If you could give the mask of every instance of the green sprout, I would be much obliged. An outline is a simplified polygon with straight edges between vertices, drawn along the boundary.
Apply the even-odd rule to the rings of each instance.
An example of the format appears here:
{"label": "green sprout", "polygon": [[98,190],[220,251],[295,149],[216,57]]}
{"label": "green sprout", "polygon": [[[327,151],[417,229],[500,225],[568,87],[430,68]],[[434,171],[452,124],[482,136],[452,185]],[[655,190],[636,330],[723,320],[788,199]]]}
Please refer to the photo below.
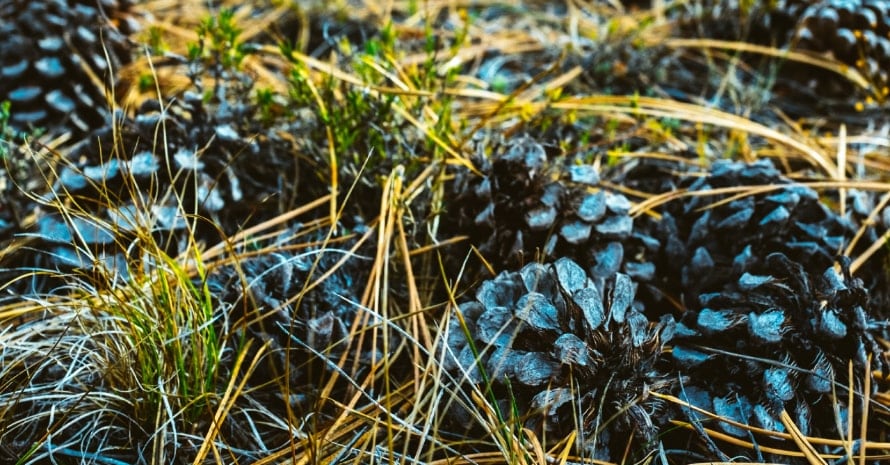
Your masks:
{"label": "green sprout", "polygon": [[161,28],[156,26],[153,26],[148,29],[148,45],[156,54],[160,54],[169,50],[169,47],[163,39],[163,32]]}
{"label": "green sprout", "polygon": [[202,21],[197,29],[198,42],[188,44],[187,53],[190,61],[198,62],[209,69],[217,76],[227,70],[238,70],[243,60],[250,52],[250,48],[238,39],[243,30],[236,25],[234,11],[230,9],[224,9],[214,16],[209,16]]}
{"label": "green sprout", "polygon": [[7,100],[5,100],[0,103],[0,159],[6,160],[9,154],[9,151],[6,145],[7,145],[11,130],[10,130],[9,124],[11,103]]}

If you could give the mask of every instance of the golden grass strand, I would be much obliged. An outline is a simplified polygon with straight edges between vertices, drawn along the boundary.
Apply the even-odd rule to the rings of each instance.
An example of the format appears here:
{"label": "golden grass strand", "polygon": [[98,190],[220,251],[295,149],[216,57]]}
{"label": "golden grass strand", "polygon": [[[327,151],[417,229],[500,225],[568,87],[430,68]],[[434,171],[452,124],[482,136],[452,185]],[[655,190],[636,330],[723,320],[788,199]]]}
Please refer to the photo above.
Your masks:
{"label": "golden grass strand", "polygon": [[[841,182],[846,181],[847,147],[846,124],[841,124],[839,131],[839,139],[837,153],[837,168],[836,179]],[[839,189],[840,208],[839,208],[841,217],[846,215],[847,191],[844,187]]]}
{"label": "golden grass strand", "polygon": [[[691,404],[675,396],[656,392],[650,392],[651,395],[669,402],[685,407],[710,418],[722,422],[750,431],[753,433],[784,440],[791,441],[792,437],[789,433],[785,433],[768,430],[732,420],[727,418],[721,417],[711,412]],[[841,447],[848,443],[846,440],[841,440],[806,436],[806,441],[812,444],[831,447]],[[890,449],[890,443],[884,442],[869,441],[860,446],[870,449]]]}
{"label": "golden grass strand", "polygon": [[794,423],[787,411],[783,409],[780,415],[780,419],[785,428],[789,433],[792,439],[799,449],[810,465],[828,465],[825,461],[818,453],[813,446]]}
{"label": "golden grass strand", "polygon": [[[863,392],[862,401],[862,412],[860,422],[860,444],[865,444],[867,440],[868,426],[868,420],[870,408],[871,382],[871,363],[873,354],[869,353],[867,357],[865,367]],[[865,448],[860,448],[858,460],[858,465],[865,465],[866,457]],[[852,413],[852,404],[850,404],[849,408]],[[849,419],[850,423],[852,423],[852,419]]]}
{"label": "golden grass strand", "polygon": [[192,463],[198,465],[202,463],[206,457],[209,447],[214,444],[214,440],[218,433],[221,425],[237,398],[242,392],[247,381],[255,368],[258,364],[262,355],[269,344],[267,343],[260,347],[255,355],[246,372],[241,376],[241,381],[236,384],[241,367],[245,359],[252,342],[248,340],[236,359],[232,369],[232,375],[213,418],[210,429],[208,430],[195,458]]}
{"label": "golden grass strand", "polygon": [[659,42],[667,47],[678,48],[718,48],[748,53],[755,53],[811,65],[833,72],[856,84],[859,88],[867,90],[871,87],[867,80],[856,69],[820,54],[782,49],[743,42],[700,38],[694,39],[670,38]]}

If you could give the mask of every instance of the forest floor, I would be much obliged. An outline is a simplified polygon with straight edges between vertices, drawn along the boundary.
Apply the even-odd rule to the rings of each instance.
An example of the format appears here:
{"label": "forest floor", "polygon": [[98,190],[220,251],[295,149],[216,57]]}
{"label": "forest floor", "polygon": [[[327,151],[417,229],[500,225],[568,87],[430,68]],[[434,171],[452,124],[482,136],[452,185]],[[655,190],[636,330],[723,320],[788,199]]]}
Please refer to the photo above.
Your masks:
{"label": "forest floor", "polygon": [[[0,153],[6,165],[0,174],[0,462],[25,464],[318,463],[518,464],[571,463],[886,463],[890,454],[890,332],[890,208],[889,11],[883,2],[863,1],[858,10],[837,2],[609,1],[194,1],[147,0],[133,3],[103,2],[102,26],[88,23],[41,38],[20,79],[18,55],[1,51]],[[62,38],[86,63],[58,81],[43,54],[55,38]],[[25,14],[0,8],[8,45],[28,37]],[[113,35],[122,38],[82,53],[75,37]],[[22,104],[37,88],[56,119]],[[69,102],[66,92],[105,96],[106,102]]]}

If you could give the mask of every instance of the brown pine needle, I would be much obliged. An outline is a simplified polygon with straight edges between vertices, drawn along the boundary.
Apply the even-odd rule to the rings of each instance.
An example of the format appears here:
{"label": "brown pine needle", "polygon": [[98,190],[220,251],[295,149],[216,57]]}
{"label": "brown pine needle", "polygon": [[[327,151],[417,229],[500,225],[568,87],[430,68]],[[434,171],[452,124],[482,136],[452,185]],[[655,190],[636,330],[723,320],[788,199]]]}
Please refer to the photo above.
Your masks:
{"label": "brown pine needle", "polygon": [[686,39],[672,38],[660,42],[666,46],[677,48],[718,48],[749,53],[756,53],[815,66],[835,73],[844,77],[862,89],[870,89],[871,87],[867,80],[856,69],[834,60],[818,54],[781,49],[736,41],[727,41],[711,39]]}
{"label": "brown pine needle", "polygon": [[[873,354],[869,353],[866,360],[864,378],[864,382],[862,400],[862,409],[860,427],[860,444],[865,444],[868,439],[868,418],[871,407],[870,403],[871,395],[871,363]],[[865,465],[866,459],[866,453],[864,447],[859,450],[859,465]]]}
{"label": "brown pine needle", "polygon": [[813,446],[794,423],[787,411],[783,409],[780,415],[780,419],[785,428],[789,433],[803,455],[811,465],[828,465],[824,458],[820,456]]}
{"label": "brown pine needle", "polygon": [[241,372],[241,367],[249,351],[252,341],[248,340],[245,345],[239,353],[232,368],[232,375],[217,409],[215,413],[210,427],[193,462],[193,465],[198,465],[202,463],[206,457],[211,446],[214,447],[216,436],[218,435],[220,426],[227,416],[235,401],[243,392],[247,382],[254,370],[259,364],[263,354],[270,344],[268,342],[259,348],[254,355],[253,359],[244,372],[236,387],[237,374]]}
{"label": "brown pine needle", "polygon": [[[718,421],[722,422],[750,431],[754,433],[788,441],[793,441],[791,434],[763,429],[739,422],[720,416],[684,401],[678,397],[667,394],[654,392],[650,392],[651,395],[672,403],[688,408],[696,412]],[[844,447],[849,441],[834,439],[813,437],[807,436],[805,438],[808,443],[816,445],[832,447]],[[867,449],[886,450],[890,449],[890,443],[884,442],[869,441],[860,446]],[[878,457],[870,455],[870,458]],[[686,422],[675,422],[677,424]]]}

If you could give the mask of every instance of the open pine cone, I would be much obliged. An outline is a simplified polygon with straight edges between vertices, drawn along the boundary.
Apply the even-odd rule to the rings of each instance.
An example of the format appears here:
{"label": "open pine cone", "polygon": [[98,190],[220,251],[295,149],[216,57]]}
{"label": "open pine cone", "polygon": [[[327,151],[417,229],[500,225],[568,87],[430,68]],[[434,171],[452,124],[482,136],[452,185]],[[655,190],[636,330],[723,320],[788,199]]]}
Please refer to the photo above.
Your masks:
{"label": "open pine cone", "polygon": [[890,85],[890,36],[890,3],[882,0],[827,0],[813,3],[801,12],[793,38],[801,48],[818,52],[830,52],[839,60],[858,69],[869,79],[885,86]]}
{"label": "open pine cone", "polygon": [[[870,93],[882,100],[888,96],[890,60],[890,4],[883,0],[781,0],[770,2],[749,2],[716,0],[692,3],[681,20],[681,34],[688,36],[702,35],[727,40],[740,40],[770,46],[827,54],[858,70],[871,85]],[[778,92],[803,92],[811,98],[844,99],[857,90],[844,77],[816,68],[787,62],[779,78]]]}
{"label": "open pine cone", "polygon": [[599,188],[599,173],[593,165],[549,160],[544,146],[530,138],[522,137],[508,142],[491,157],[478,156],[475,161],[479,174],[464,170],[458,174],[452,188],[454,199],[451,203],[444,224],[452,234],[469,234],[470,241],[497,270],[534,261],[571,256],[585,266],[595,267],[601,277],[608,277],[620,270],[623,252],[622,241],[630,237],[633,231],[633,219],[628,215],[631,205],[626,196]]}
{"label": "open pine cone", "polygon": [[[686,308],[702,308],[698,296],[721,289],[727,283],[735,282],[744,274],[763,264],[767,256],[774,252],[781,252],[794,261],[807,264],[806,270],[823,270],[832,264],[857,233],[860,224],[869,213],[869,196],[859,192],[849,198],[853,201],[843,217],[822,202],[818,193],[781,175],[771,162],[764,159],[751,164],[726,161],[715,162],[708,176],[688,178],[677,187],[704,194],[722,188],[770,187],[774,189],[752,195],[736,196],[737,192],[693,196],[681,202],[671,202],[663,209],[661,219],[642,218],[637,223],[637,230],[659,244],[660,252],[655,260],[660,288],[684,303]],[[869,263],[867,287],[874,289],[882,278],[875,268],[881,260],[877,257]],[[868,227],[856,250],[860,250],[876,237],[875,227]]]}
{"label": "open pine cone", "polygon": [[[182,252],[192,238],[212,244],[245,228],[275,216],[295,205],[300,166],[292,153],[293,147],[281,129],[287,122],[268,121],[256,116],[258,110],[249,84],[235,71],[217,78],[214,96],[208,97],[199,83],[171,102],[145,101],[132,117],[119,113],[72,146],[65,149],[66,161],[45,176],[53,180],[53,184],[36,190],[47,201],[39,206],[34,229],[28,232],[32,247],[42,253],[26,253],[29,263],[16,263],[17,257],[5,256],[6,263],[24,267],[66,271],[75,269],[94,271],[97,264],[126,276],[127,259],[132,259],[134,239],[141,230],[150,229],[156,243],[172,257]],[[67,203],[76,198],[77,210],[57,211],[55,205]],[[46,292],[60,283],[33,286],[32,292]]]}
{"label": "open pine cone", "polygon": [[[863,393],[865,370],[880,371],[886,367],[877,341],[886,323],[876,317],[861,279],[850,276],[849,259],[840,260],[840,272],[830,266],[821,273],[812,273],[809,263],[793,261],[781,253],[773,253],[734,283],[726,283],[721,291],[700,296],[704,308],[687,311],[676,327],[671,358],[686,383],[676,394],[696,406],[742,424],[780,432],[786,430],[780,419],[781,412],[787,411],[803,434],[818,437],[836,437],[839,418],[844,431],[848,422],[861,416],[861,395],[875,395],[877,388],[873,383],[869,393]],[[746,441],[750,434],[739,426],[718,421],[716,430]],[[858,397],[852,406],[847,404],[845,392],[852,385]],[[751,451],[739,450],[735,452],[759,460]],[[848,379],[848,365],[852,360],[854,379]],[[787,442],[782,447],[794,447]]]}
{"label": "open pine cone", "polygon": [[[391,347],[398,345],[399,338],[380,318],[365,311],[361,304],[361,294],[369,274],[368,258],[349,251],[354,242],[337,240],[326,246],[294,247],[294,239],[300,228],[293,228],[280,236],[272,245],[280,251],[261,254],[213,270],[206,279],[213,296],[221,304],[233,309],[234,319],[244,323],[245,336],[270,343],[269,355],[252,380],[257,386],[265,386],[265,394],[280,401],[290,402],[292,408],[311,409],[319,401],[324,401],[320,388],[335,372],[341,377],[341,387],[348,385],[344,375],[360,381],[369,374],[371,365],[380,362],[384,356],[382,339],[386,336]],[[293,395],[288,399],[280,398],[284,382]],[[324,241],[324,235],[316,235],[319,243]],[[290,376],[286,380],[282,377],[285,372]]]}
{"label": "open pine cone", "polygon": [[106,88],[111,86],[114,73],[131,60],[131,46],[126,36],[135,31],[135,22],[126,16],[131,3],[127,0],[38,0],[34,1],[14,0],[0,3],[0,85],[0,101],[8,100],[12,103],[10,123],[20,132],[42,127],[55,135],[69,131],[81,135],[108,122],[110,113],[106,97]]}
{"label": "open pine cone", "polygon": [[[652,447],[663,421],[660,417],[663,404],[646,394],[651,390],[667,390],[672,383],[658,368],[663,346],[669,339],[675,322],[669,317],[654,325],[634,305],[634,284],[626,274],[616,274],[605,280],[591,276],[578,264],[566,257],[548,264],[530,263],[517,272],[504,272],[479,286],[475,298],[459,306],[470,333],[468,339],[457,317],[452,319],[448,328],[450,356],[446,355],[446,368],[459,380],[477,385],[490,382],[502,412],[506,415],[514,404],[524,424],[547,433],[548,438],[561,438],[576,426],[582,433],[579,447],[604,460],[619,460],[629,439],[635,441],[635,451],[644,454]],[[463,411],[454,408],[454,414],[462,424],[468,424]],[[479,353],[478,363],[473,350]]]}

